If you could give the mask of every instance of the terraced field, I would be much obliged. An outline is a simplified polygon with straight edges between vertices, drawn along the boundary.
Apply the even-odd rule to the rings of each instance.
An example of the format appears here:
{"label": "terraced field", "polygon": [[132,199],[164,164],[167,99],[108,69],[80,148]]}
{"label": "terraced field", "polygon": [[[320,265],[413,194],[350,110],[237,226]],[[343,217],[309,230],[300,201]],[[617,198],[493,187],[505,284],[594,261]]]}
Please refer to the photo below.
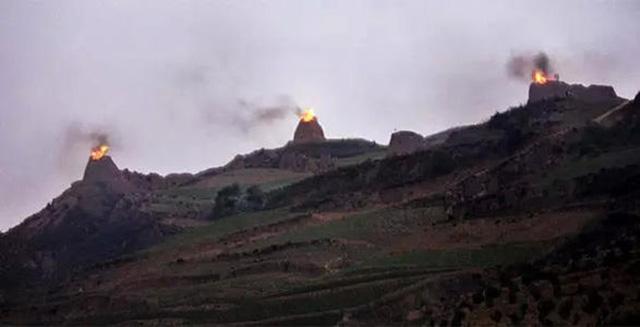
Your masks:
{"label": "terraced field", "polygon": [[[470,275],[483,268],[524,262],[544,255],[557,243],[556,239],[518,243],[481,243],[450,249],[423,249],[403,250],[397,246],[404,238],[418,237],[435,228],[454,228],[444,217],[440,208],[386,208],[344,213],[312,213],[290,212],[287,208],[240,215],[212,222],[205,226],[182,233],[155,247],[114,263],[107,269],[93,271],[90,277],[57,294],[63,300],[58,302],[59,308],[73,323],[82,324],[90,322],[113,323],[127,322],[208,324],[213,323],[271,324],[332,324],[341,319],[345,312],[365,312],[385,301],[395,301],[438,280]],[[82,298],[100,299],[100,305],[109,307],[111,314],[105,316],[89,304],[78,304],[74,302],[80,288]],[[522,217],[511,224],[527,223]]]}

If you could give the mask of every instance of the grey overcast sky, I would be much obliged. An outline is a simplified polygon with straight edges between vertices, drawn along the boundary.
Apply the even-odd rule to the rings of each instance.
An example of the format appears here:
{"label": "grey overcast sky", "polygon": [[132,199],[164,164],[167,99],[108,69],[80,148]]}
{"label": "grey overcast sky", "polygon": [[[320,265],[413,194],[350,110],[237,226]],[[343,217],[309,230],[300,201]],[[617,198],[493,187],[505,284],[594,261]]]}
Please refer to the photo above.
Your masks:
{"label": "grey overcast sky", "polygon": [[588,84],[612,84],[623,97],[632,97],[640,88],[640,0],[589,1],[363,1],[327,0],[213,1],[108,1],[104,0],[52,1],[0,0],[0,230],[6,230],[41,208],[81,176],[91,143],[81,135],[94,131],[108,132],[113,146],[112,157],[121,168],[161,173],[197,171],[228,162],[235,154],[282,145],[291,138],[298,119],[292,114],[260,120],[251,119],[260,109],[287,104],[314,107],[328,137],[360,137],[386,144],[393,129],[408,129],[428,134],[457,125],[479,122],[496,112],[526,101],[527,83],[507,77],[505,65],[510,56],[546,51],[563,80]]}

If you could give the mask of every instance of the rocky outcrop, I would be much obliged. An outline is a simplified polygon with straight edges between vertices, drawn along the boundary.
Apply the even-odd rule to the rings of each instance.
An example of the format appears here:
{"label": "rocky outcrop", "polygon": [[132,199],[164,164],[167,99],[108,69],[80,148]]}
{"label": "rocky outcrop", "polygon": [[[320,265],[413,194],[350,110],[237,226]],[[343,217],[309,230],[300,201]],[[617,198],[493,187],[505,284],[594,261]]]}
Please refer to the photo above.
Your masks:
{"label": "rocky outcrop", "polygon": [[188,173],[179,173],[162,176],[156,173],[145,174],[138,172],[125,169],[122,172],[123,177],[130,183],[134,185],[137,189],[150,191],[153,190],[165,189],[171,187],[175,187],[187,184],[195,180],[195,175]]}
{"label": "rocky outcrop", "polygon": [[335,164],[331,154],[322,154],[319,156],[313,156],[299,149],[295,149],[288,147],[270,150],[262,149],[247,155],[238,155],[228,164],[224,168],[224,170],[232,170],[252,168],[275,168],[289,170],[299,172],[316,172],[325,171],[329,169],[334,168]]}
{"label": "rocky outcrop", "polygon": [[584,101],[595,102],[618,97],[613,87],[605,85],[590,85],[586,87],[580,84],[570,84],[560,81],[550,81],[544,84],[531,83],[529,90],[529,96],[528,103],[530,103],[546,99],[570,97],[577,98]]}
{"label": "rocky outcrop", "polygon": [[294,136],[293,142],[298,143],[321,142],[326,140],[322,128],[318,122],[317,118],[314,117],[313,119],[307,122],[303,120],[300,121],[295,131]]}
{"label": "rocky outcrop", "polygon": [[284,147],[273,149],[261,149],[245,155],[238,155],[231,161],[223,167],[208,170],[195,175],[194,180],[222,173],[226,171],[239,169],[262,168],[273,168],[289,170],[300,172],[320,172],[335,168],[336,164],[336,160],[347,158],[360,156],[369,153],[382,151],[384,148],[373,142],[360,139],[331,139],[321,142],[307,142],[300,143],[290,142]]}
{"label": "rocky outcrop", "polygon": [[314,172],[325,171],[334,167],[335,165],[333,159],[328,155],[323,155],[319,158],[312,158],[304,154],[296,152],[285,152],[280,158],[278,168],[302,172]]}
{"label": "rocky outcrop", "polygon": [[389,145],[389,153],[392,155],[400,155],[412,153],[420,150],[425,147],[425,140],[423,136],[417,133],[410,131],[399,131],[393,133],[390,140]]}

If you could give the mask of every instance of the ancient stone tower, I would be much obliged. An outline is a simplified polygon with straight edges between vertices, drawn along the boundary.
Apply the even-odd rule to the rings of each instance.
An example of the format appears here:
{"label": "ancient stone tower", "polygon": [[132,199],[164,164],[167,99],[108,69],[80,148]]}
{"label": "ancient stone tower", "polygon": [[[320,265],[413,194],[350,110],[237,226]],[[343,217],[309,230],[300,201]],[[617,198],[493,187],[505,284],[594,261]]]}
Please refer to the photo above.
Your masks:
{"label": "ancient stone tower", "polygon": [[317,117],[313,117],[313,118],[307,121],[300,119],[299,123],[295,131],[294,136],[293,142],[296,143],[321,142],[326,140],[322,128],[318,122]]}

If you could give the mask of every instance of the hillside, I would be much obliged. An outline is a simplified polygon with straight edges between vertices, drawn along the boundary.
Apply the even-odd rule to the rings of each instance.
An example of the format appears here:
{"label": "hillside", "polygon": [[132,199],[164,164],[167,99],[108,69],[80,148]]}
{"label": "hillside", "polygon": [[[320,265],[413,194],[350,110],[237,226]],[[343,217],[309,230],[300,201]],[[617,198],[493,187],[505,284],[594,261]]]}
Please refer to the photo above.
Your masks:
{"label": "hillside", "polygon": [[[425,139],[427,146],[400,154],[363,140],[335,140],[287,145],[279,149],[263,150],[235,158],[228,165],[192,175],[158,176],[121,171],[115,182],[85,180],[75,184],[45,209],[0,237],[2,272],[0,322],[8,324],[154,324],[326,325],[433,324],[637,324],[640,311],[638,279],[640,160],[640,99],[626,100],[597,88],[579,88],[579,93],[545,97],[494,115],[483,123],[451,129]],[[222,204],[225,214],[216,211]]]}

